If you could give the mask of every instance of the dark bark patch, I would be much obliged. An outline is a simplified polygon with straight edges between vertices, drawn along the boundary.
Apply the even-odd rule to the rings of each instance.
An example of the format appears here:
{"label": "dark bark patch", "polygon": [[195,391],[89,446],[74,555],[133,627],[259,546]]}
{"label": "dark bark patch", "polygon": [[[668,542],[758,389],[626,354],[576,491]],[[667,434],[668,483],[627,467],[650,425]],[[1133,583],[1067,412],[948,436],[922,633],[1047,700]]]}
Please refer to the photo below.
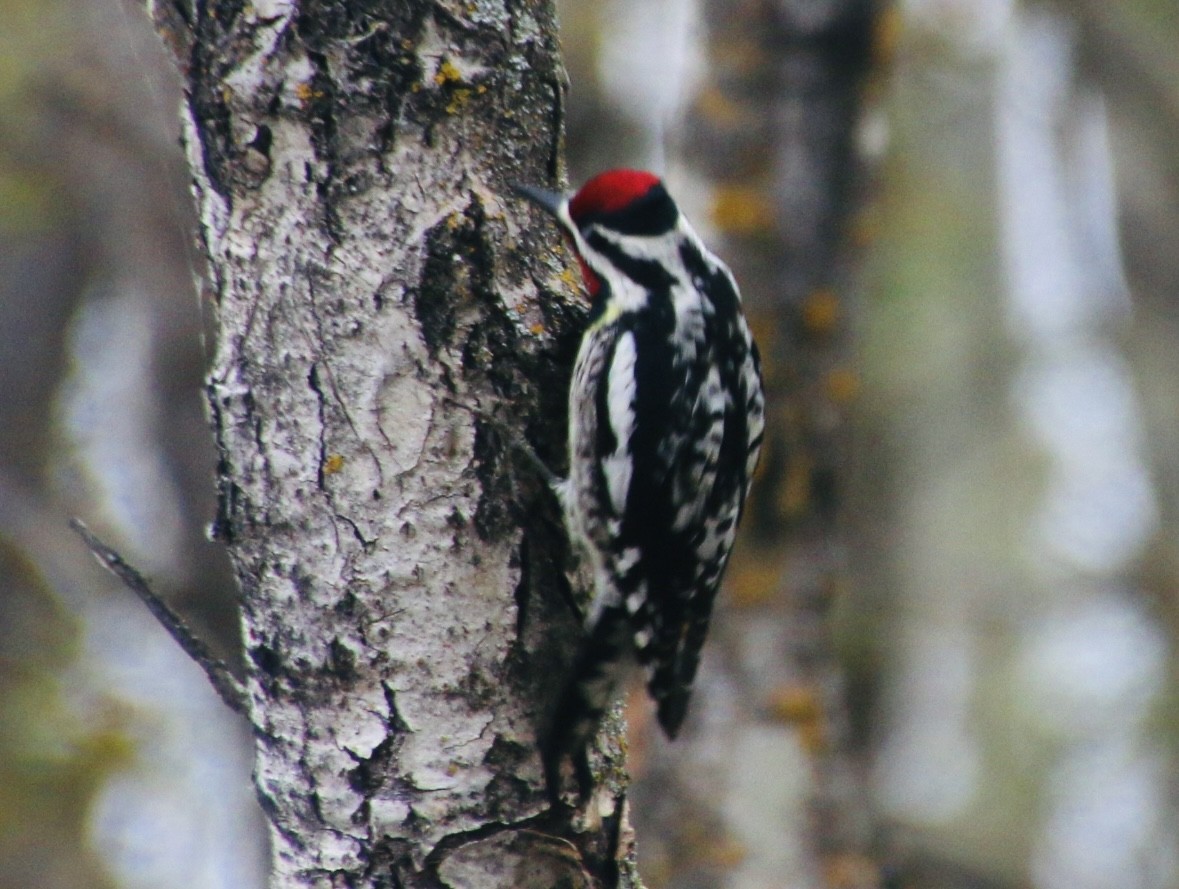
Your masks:
{"label": "dark bark patch", "polygon": [[377,745],[368,757],[360,760],[357,766],[348,772],[348,779],[351,789],[366,797],[370,797],[378,792],[384,787],[388,777],[388,765],[393,760],[398,737],[391,735]]}
{"label": "dark bark patch", "polygon": [[391,889],[402,889],[407,886],[404,875],[414,873],[412,852],[414,845],[412,841],[386,836],[374,843],[364,875],[366,885]]}
{"label": "dark bark patch", "polygon": [[500,820],[508,820],[517,816],[530,805],[536,802],[538,795],[536,787],[513,771],[496,771],[495,777],[486,785],[483,809],[489,817]]}
{"label": "dark bark patch", "polygon": [[349,683],[355,680],[358,675],[355,653],[337,638],[333,638],[329,644],[329,657],[326,667],[330,674],[344,683]]}
{"label": "dark bark patch", "polygon": [[248,649],[249,658],[259,672],[271,678],[277,678],[283,670],[283,663],[281,655],[273,648],[265,644],[259,644]]}
{"label": "dark bark patch", "polygon": [[217,487],[217,498],[216,513],[209,530],[209,535],[212,540],[220,542],[228,546],[236,543],[235,519],[240,513],[239,504],[242,494],[241,489],[233,480],[232,470],[224,456],[218,460],[216,469]]}
{"label": "dark bark patch", "polygon": [[230,199],[230,167],[237,154],[233,141],[230,109],[221,90],[213,87],[227,72],[227,65],[219,63],[215,42],[207,46],[200,36],[204,29],[198,24],[198,37],[194,44],[191,60],[192,74],[189,82],[193,85],[190,104],[195,120],[198,139],[201,143],[201,155],[204,165],[204,172],[215,191],[226,200]]}
{"label": "dark bark patch", "polygon": [[504,446],[500,439],[483,421],[477,419],[473,453],[476,472],[481,488],[481,496],[475,510],[474,525],[477,534],[482,541],[498,540],[518,526],[513,513],[515,491],[510,483],[510,475],[503,467]]}
{"label": "dark bark patch", "polygon": [[413,295],[414,310],[427,348],[432,358],[436,358],[439,350],[449,344],[455,328],[455,298],[452,290],[455,282],[454,253],[447,250],[449,240],[442,224],[430,230],[426,236],[426,257],[420,286]]}
{"label": "dark bark patch", "polygon": [[536,788],[522,777],[536,758],[536,752],[534,747],[517,743],[501,736],[496,738],[484,758],[484,763],[495,776],[488,784],[485,794],[486,810],[489,817],[499,820],[509,821],[515,819],[524,808],[535,802],[537,794]]}

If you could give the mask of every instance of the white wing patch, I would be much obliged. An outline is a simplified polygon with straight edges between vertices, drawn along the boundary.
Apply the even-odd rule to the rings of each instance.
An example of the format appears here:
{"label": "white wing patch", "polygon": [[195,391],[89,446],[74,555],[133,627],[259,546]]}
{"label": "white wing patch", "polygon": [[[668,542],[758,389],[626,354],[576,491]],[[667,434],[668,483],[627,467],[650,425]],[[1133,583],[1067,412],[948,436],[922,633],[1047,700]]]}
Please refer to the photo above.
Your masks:
{"label": "white wing patch", "polygon": [[616,515],[623,515],[633,472],[633,463],[630,451],[630,440],[634,432],[635,420],[634,404],[636,383],[635,378],[636,344],[633,333],[627,331],[619,337],[607,376],[607,407],[610,426],[617,443],[615,451],[603,459],[603,470],[612,507]]}

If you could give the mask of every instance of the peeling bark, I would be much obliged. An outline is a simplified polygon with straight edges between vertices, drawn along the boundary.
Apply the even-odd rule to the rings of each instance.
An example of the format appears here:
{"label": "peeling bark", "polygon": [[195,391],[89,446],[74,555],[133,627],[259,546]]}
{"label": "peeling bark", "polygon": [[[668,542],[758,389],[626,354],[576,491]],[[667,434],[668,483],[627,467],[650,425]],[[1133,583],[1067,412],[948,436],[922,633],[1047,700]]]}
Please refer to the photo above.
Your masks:
{"label": "peeling bark", "polygon": [[151,12],[185,79],[184,130],[220,334],[207,392],[220,455],[217,536],[228,545],[241,591],[258,795],[272,823],[275,886],[636,886],[616,721],[598,760],[604,783],[587,815],[546,811],[534,738],[579,629],[565,572],[568,554],[558,510],[536,481],[514,472],[489,416],[523,429],[545,458],[561,454],[565,393],[582,315],[552,232],[507,196],[510,181],[552,182],[559,177],[563,78],[551,6],[542,4],[257,0],[253,3],[156,1]]}

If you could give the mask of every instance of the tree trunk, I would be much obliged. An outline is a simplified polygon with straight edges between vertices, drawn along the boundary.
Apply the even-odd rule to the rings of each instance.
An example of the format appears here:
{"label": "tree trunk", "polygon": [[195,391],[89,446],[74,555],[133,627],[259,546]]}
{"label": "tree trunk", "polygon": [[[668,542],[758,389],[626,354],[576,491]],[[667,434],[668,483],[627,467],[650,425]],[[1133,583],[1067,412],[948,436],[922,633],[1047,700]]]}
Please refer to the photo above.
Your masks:
{"label": "tree trunk", "polygon": [[207,390],[220,456],[220,508],[214,531],[229,547],[242,596],[250,719],[256,732],[256,790],[272,824],[273,886],[634,886],[616,723],[597,762],[604,783],[587,816],[546,810],[534,740],[578,629],[565,569],[568,554],[557,506],[526,473],[513,473],[491,415],[531,436],[544,457],[560,455],[567,381],[581,318],[552,229],[509,196],[511,181],[551,184],[560,177],[563,79],[550,4],[259,0],[253,3],[156,0],[151,11],[185,78],[184,127],[220,336]]}

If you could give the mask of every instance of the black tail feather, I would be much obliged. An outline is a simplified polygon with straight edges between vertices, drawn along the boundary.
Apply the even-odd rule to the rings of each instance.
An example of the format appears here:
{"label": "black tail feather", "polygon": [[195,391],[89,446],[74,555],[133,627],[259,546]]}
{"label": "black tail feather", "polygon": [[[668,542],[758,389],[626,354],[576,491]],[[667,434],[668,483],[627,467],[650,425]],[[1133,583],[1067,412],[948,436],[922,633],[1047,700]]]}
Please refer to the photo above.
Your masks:
{"label": "black tail feather", "polygon": [[673,689],[663,697],[657,699],[657,716],[660,724],[668,738],[672,740],[676,738],[686,716],[690,694],[690,690],[685,688]]}

